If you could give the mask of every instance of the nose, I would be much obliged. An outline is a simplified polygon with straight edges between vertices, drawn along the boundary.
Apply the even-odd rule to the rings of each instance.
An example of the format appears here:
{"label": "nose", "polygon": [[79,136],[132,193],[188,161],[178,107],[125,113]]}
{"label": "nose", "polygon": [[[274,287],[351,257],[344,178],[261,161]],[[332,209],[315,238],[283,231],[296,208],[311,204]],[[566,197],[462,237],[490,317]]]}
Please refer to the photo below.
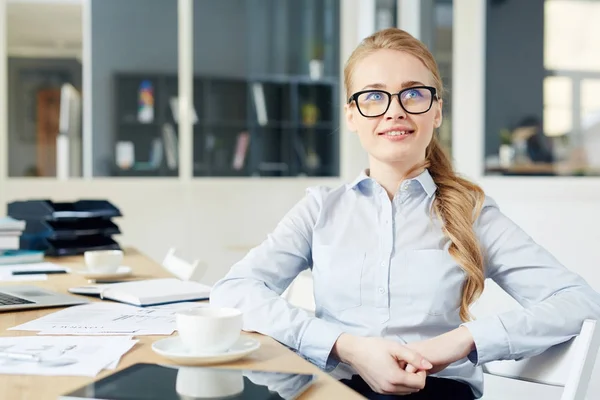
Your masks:
{"label": "nose", "polygon": [[407,114],[400,104],[400,100],[398,95],[393,95],[391,101],[390,105],[386,113],[386,119],[390,120],[401,119],[407,119]]}

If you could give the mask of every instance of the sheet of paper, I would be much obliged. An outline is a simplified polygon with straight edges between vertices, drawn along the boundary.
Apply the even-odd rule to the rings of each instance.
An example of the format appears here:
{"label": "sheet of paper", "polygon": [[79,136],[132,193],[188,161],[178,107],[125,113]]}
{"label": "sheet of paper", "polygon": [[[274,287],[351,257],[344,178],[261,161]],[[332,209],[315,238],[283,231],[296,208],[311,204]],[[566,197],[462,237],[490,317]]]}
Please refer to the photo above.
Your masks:
{"label": "sheet of paper", "polygon": [[[138,342],[130,337],[55,337],[28,336],[24,337],[6,337],[0,338],[0,374],[52,375],[57,376],[95,376],[104,368],[116,367],[122,355],[129,351]],[[32,354],[42,360],[26,360],[18,359],[6,353]],[[70,364],[60,363],[62,361],[70,361]]]}
{"label": "sheet of paper", "polygon": [[9,281],[42,281],[47,280],[47,275],[45,274],[41,274],[19,275],[12,275],[11,273],[7,274],[0,272],[0,281],[4,281],[2,282]]}
{"label": "sheet of paper", "polygon": [[108,302],[95,302],[95,303],[71,307],[62,310],[9,329],[14,330],[37,331],[45,335],[59,334],[64,335],[156,335],[171,335],[175,329],[175,313],[179,310],[189,308],[202,307],[202,304],[190,302],[151,307],[138,307],[124,304]]}
{"label": "sheet of paper", "polygon": [[8,264],[2,265],[0,267],[0,274],[5,275],[11,274],[12,272],[31,271],[62,271],[71,272],[70,268],[48,262],[41,262],[39,263]]}

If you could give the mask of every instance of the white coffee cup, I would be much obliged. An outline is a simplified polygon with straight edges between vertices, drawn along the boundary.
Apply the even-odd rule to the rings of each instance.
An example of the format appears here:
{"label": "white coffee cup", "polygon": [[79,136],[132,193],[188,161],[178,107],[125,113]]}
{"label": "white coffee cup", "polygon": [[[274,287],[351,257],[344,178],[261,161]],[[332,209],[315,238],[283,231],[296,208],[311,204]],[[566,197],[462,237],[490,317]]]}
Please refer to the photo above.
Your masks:
{"label": "white coffee cup", "polygon": [[183,345],[191,354],[214,354],[226,351],[233,346],[240,337],[242,328],[243,318],[241,311],[233,308],[203,307],[179,311],[176,314],[176,326]]}
{"label": "white coffee cup", "polygon": [[233,370],[221,370],[209,368],[195,367],[181,367],[178,371],[176,381],[176,392],[185,398],[195,399],[208,398],[213,399],[231,397],[243,392],[244,386],[244,376],[241,370],[237,371]]}
{"label": "white coffee cup", "polygon": [[119,250],[93,250],[84,252],[84,257],[87,268],[91,271],[95,272],[108,273],[115,272],[121,266],[123,259],[123,251]]}

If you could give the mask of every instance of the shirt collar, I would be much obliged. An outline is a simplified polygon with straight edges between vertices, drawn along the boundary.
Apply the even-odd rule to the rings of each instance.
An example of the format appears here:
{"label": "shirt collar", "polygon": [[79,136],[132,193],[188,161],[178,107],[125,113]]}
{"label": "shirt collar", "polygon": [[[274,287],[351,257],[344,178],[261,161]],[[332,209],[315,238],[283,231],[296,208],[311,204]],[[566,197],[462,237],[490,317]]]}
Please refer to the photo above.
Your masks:
{"label": "shirt collar", "polygon": [[[427,168],[423,172],[414,178],[407,180],[410,181],[417,181],[429,197],[431,197],[436,193],[437,187]],[[375,182],[368,174],[370,170],[366,169],[361,171],[361,172],[352,182],[347,184],[347,190],[354,189],[356,188],[360,190],[363,185],[368,182],[374,183]]]}

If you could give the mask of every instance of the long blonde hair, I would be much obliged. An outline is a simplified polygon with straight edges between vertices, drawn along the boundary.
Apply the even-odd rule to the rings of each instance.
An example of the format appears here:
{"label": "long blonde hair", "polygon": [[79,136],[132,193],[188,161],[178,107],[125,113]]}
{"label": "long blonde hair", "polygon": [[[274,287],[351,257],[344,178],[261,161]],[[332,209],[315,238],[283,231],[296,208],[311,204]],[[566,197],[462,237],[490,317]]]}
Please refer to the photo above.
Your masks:
{"label": "long blonde hair", "polygon": [[[456,175],[448,157],[438,142],[435,134],[426,150],[426,158],[425,162],[412,168],[409,174],[423,167],[427,168],[437,186],[437,192],[431,209],[442,223],[442,230],[450,241],[449,253],[458,263],[467,275],[463,286],[460,310],[460,317],[464,322],[472,318],[468,308],[482,293],[484,286],[484,265],[482,252],[473,228],[473,224],[479,215],[485,198],[483,190],[478,186]],[[388,49],[402,51],[414,56],[422,62],[432,74],[439,98],[443,97],[443,85],[435,59],[425,45],[406,32],[397,28],[390,28],[375,33],[362,41],[349,58],[344,68],[344,82],[348,98],[351,94],[352,74],[356,64],[370,54],[380,49]]]}

